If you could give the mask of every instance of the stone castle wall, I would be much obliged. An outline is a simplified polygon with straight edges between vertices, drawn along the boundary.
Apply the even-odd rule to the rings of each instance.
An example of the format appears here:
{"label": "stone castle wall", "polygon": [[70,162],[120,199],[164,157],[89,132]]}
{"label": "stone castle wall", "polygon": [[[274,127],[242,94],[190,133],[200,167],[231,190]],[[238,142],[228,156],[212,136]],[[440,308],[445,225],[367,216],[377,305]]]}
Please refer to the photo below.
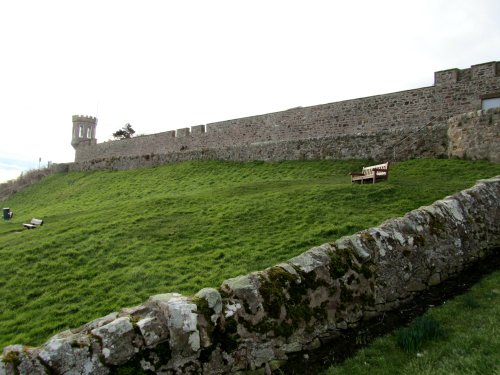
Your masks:
{"label": "stone castle wall", "polygon": [[53,337],[39,349],[14,345],[5,348],[0,361],[0,374],[91,374],[102,375],[122,373],[181,374],[267,374],[281,365],[294,353],[316,348],[338,336],[339,332],[356,327],[364,320],[370,320],[407,302],[420,293],[463,271],[469,265],[483,258],[488,250],[500,247],[500,176],[481,181],[473,187],[375,227],[314,248],[294,258],[264,270],[226,280],[218,289],[204,288],[191,297],[170,293],[153,296],[144,304],[105,316],[76,329],[66,331]]}
{"label": "stone castle wall", "polygon": [[477,159],[485,159],[493,162],[500,163],[500,107],[486,111],[482,111],[472,112],[452,117],[448,122],[448,130],[449,148],[448,153],[450,157],[455,157]]}
{"label": "stone castle wall", "polygon": [[[156,153],[141,155],[103,158],[69,164],[69,171],[83,171],[107,169],[112,170],[125,170],[135,168],[159,165],[168,163],[192,160],[227,160],[244,162],[255,160],[271,161],[292,160],[308,160],[329,159],[333,160],[350,159],[394,160],[396,153],[399,160],[421,157],[446,157],[448,148],[447,137],[447,126],[442,124],[415,131],[386,131],[375,134],[334,136],[277,142],[265,142],[221,148],[179,151],[168,153]],[[395,137],[399,139],[405,137],[411,138],[412,142],[407,145],[392,147],[377,147],[381,145],[393,145]]]}
{"label": "stone castle wall", "polygon": [[[370,147],[387,150],[401,140],[403,151],[415,142],[431,140],[426,132],[414,134],[417,138],[407,138],[416,129],[430,124],[444,124],[451,116],[481,109],[481,98],[500,92],[500,62],[492,62],[473,66],[468,69],[453,69],[435,73],[435,86],[308,107],[301,107],[279,112],[207,124],[124,140],[106,142],[95,145],[77,148],[75,162],[80,163],[94,160],[141,157],[147,155],[187,154],[187,156],[168,156],[163,158],[184,160],[198,155],[209,154],[215,157],[222,155],[229,159],[242,152],[230,152],[226,150],[246,148],[246,156],[236,160],[277,160],[297,158],[297,153],[291,145],[310,140],[328,139],[332,142],[323,142],[324,151],[318,152],[319,156],[339,155],[343,158],[353,158],[361,153],[355,149],[355,142],[344,151],[338,150],[346,147],[345,137],[375,137],[382,134],[381,142],[371,143]],[[269,147],[281,150],[272,155],[263,157]],[[400,134],[401,138],[392,138],[390,142],[384,138],[384,134]],[[447,143],[446,134],[439,142]],[[412,157],[402,153],[401,158]],[[344,142],[339,145],[335,140]]]}

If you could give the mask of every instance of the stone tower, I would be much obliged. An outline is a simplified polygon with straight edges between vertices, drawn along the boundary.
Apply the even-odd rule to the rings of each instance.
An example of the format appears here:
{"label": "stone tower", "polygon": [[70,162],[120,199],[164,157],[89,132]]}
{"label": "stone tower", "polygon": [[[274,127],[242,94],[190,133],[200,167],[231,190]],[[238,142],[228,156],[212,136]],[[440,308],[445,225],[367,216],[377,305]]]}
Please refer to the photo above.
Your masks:
{"label": "stone tower", "polygon": [[97,143],[96,136],[95,138],[96,133],[97,117],[85,116],[73,115],[72,118],[73,125],[72,140],[71,145],[76,149],[83,146],[93,145]]}

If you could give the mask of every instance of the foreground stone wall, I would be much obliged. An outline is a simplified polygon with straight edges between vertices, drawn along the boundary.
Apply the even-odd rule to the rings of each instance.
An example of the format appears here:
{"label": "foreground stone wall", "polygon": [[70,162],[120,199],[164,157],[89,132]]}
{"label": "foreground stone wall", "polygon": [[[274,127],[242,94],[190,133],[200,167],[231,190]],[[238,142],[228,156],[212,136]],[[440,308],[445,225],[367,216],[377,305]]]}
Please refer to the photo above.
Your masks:
{"label": "foreground stone wall", "polygon": [[[500,62],[491,62],[483,64],[475,65],[468,69],[453,69],[435,73],[435,86],[308,107],[301,107],[279,112],[207,124],[124,140],[107,142],[88,146],[81,146],[76,149],[75,162],[79,163],[104,159],[185,153],[192,155],[210,149],[210,155],[217,156],[228,148],[248,148],[245,152],[250,160],[260,160],[259,148],[252,146],[263,144],[273,144],[276,148],[283,146],[280,152],[269,156],[272,161],[274,155],[279,159],[297,157],[294,149],[287,148],[288,144],[313,139],[332,138],[346,136],[361,136],[374,137],[378,134],[384,134],[411,131],[424,126],[430,122],[437,123],[446,121],[451,116],[480,109],[482,97],[500,92]],[[392,139],[389,145],[385,142],[371,142],[371,148],[386,149],[396,141],[404,141],[408,148],[414,140],[402,137]],[[428,140],[425,133],[418,133],[416,141],[420,142]],[[348,149],[345,154],[358,154],[357,150]],[[234,155],[228,152],[227,157]],[[340,148],[341,144],[332,148]]]}
{"label": "foreground stone wall", "polygon": [[452,117],[448,122],[448,134],[449,144],[448,155],[452,157],[456,157],[472,159],[482,159],[489,160],[493,162],[500,163],[500,108],[495,108],[485,111],[477,111]]}
{"label": "foreground stone wall", "polygon": [[248,372],[267,373],[283,364],[290,354],[319,347],[346,329],[355,327],[363,320],[373,318],[410,300],[417,294],[464,270],[470,264],[484,258],[486,250],[500,246],[500,176],[477,183],[474,187],[410,212],[403,217],[387,221],[381,225],[312,249],[288,261],[261,271],[226,280],[218,289],[204,288],[191,297],[170,293],[153,296],[142,305],[117,312],[91,322],[77,329],[69,330],[53,337],[39,349],[15,345],[4,348],[0,364],[0,374],[109,374],[120,373],[177,374],[219,374]]}

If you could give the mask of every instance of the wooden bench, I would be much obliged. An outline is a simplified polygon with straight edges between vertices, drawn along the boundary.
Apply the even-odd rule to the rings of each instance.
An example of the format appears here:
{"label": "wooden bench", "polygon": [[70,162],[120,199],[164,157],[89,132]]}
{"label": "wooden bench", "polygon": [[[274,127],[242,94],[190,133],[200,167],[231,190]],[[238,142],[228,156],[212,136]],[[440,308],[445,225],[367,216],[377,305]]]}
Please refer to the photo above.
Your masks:
{"label": "wooden bench", "polygon": [[389,173],[389,162],[385,163],[366,167],[363,167],[362,172],[354,172],[350,174],[352,183],[359,183],[363,184],[366,181],[370,183],[375,183],[381,180],[387,180]]}
{"label": "wooden bench", "polygon": [[33,217],[30,223],[24,223],[23,226],[28,229],[34,229],[38,227],[39,226],[43,225],[43,220],[34,218]]}

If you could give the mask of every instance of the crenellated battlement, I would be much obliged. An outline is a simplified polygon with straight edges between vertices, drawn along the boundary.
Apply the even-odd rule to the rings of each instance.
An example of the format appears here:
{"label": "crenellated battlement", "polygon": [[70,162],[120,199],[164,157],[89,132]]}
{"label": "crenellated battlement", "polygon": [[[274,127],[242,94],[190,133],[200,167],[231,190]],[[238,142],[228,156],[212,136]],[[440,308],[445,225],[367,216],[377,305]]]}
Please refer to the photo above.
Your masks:
{"label": "crenellated battlement", "polygon": [[72,121],[75,122],[97,122],[97,118],[92,116],[80,115],[73,115],[72,117]]}
{"label": "crenellated battlement", "polygon": [[191,129],[191,134],[196,135],[205,133],[206,129],[205,130],[205,125],[198,125],[196,126],[192,126]]}
{"label": "crenellated battlement", "polygon": [[[428,124],[446,124],[446,120],[452,116],[481,109],[483,98],[496,98],[500,92],[500,62],[495,61],[474,65],[465,69],[449,69],[434,73],[435,84],[431,86],[398,92],[307,107],[297,107],[282,111],[181,128],[160,133],[97,144],[95,137],[96,117],[73,115],[73,145],[76,150],[75,162],[82,162],[153,155],[171,155],[179,153],[190,153],[194,156],[199,150],[204,158],[213,157],[219,158],[222,153],[226,159],[255,160],[293,159],[314,157],[325,158],[338,157],[343,158],[376,156],[368,150],[364,153],[353,152],[352,146],[341,146],[331,141],[343,137],[375,137],[379,134],[412,133]],[[301,142],[309,143],[315,139],[321,150],[306,155],[300,149]],[[413,134],[406,142],[417,142]],[[228,150],[239,149],[237,157]],[[262,151],[265,144],[268,150],[273,144],[272,151]],[[373,148],[389,146],[373,144]],[[446,144],[447,140],[437,141]]]}
{"label": "crenellated battlement", "polygon": [[177,138],[181,138],[188,137],[190,134],[190,128],[186,127],[187,128],[181,128],[176,130],[176,136]]}
{"label": "crenellated battlement", "polygon": [[73,115],[72,118],[73,126],[72,137],[72,141],[71,143],[75,150],[83,146],[97,145],[96,132],[97,118],[92,116]]}
{"label": "crenellated battlement", "polygon": [[482,64],[472,65],[471,68],[463,69],[456,69],[456,68],[435,72],[434,81],[436,86],[447,84],[451,84],[461,82],[471,82],[469,81],[485,78],[490,78],[499,76],[500,70],[500,62],[494,62],[483,63]]}

